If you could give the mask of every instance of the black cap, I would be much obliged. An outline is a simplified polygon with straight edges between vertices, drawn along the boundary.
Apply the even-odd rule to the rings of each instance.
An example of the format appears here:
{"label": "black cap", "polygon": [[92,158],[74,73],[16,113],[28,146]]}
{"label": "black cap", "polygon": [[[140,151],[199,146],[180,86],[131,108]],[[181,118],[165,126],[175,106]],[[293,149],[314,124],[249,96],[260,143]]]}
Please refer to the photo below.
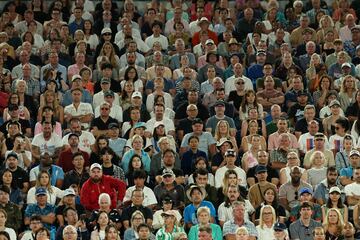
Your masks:
{"label": "black cap", "polygon": [[112,123],[111,123],[108,125],[108,129],[117,128],[119,128],[119,124],[114,122]]}
{"label": "black cap", "polygon": [[215,102],[214,107],[220,106],[224,106],[225,108],[225,102],[221,100],[219,100]]}
{"label": "black cap", "polygon": [[203,122],[200,118],[196,118],[192,121],[192,125],[194,125],[198,123],[204,124],[203,123]]}
{"label": "black cap", "polygon": [[287,229],[285,224],[283,223],[277,222],[276,224],[275,222],[273,229],[274,227],[274,231],[283,231]]}
{"label": "black cap", "polygon": [[163,200],[162,201],[163,205],[165,203],[172,203],[173,201],[170,196],[165,196]]}
{"label": "black cap", "polygon": [[9,104],[8,106],[8,110],[11,111],[18,110],[18,108],[19,108],[17,104]]}
{"label": "black cap", "polygon": [[267,167],[264,165],[258,165],[256,168],[256,174],[263,172],[267,172]]}
{"label": "black cap", "polygon": [[11,157],[15,157],[14,158],[18,159],[18,155],[14,152],[12,151],[6,156],[6,160],[7,159]]}
{"label": "black cap", "polygon": [[79,138],[79,135],[75,133],[70,133],[68,137],[69,140],[72,136],[77,136],[75,137]]}
{"label": "black cap", "polygon": [[304,90],[300,90],[297,94],[297,96],[308,96],[308,92]]}

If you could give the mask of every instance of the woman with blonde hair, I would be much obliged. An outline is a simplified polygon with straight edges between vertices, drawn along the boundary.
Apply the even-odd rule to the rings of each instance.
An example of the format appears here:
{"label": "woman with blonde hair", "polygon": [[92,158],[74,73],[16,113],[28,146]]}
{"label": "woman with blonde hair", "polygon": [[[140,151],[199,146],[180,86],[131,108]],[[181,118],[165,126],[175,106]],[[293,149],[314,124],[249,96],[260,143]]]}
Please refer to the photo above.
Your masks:
{"label": "woman with blonde hair", "polygon": [[343,218],[342,218],[341,214],[338,209],[334,208],[328,210],[324,223],[323,224],[324,231],[325,230],[326,239],[341,239],[344,226]]}
{"label": "woman with blonde hair", "polygon": [[314,151],[310,157],[311,167],[311,168],[307,170],[308,178],[308,183],[313,186],[314,190],[316,186],[317,185],[326,178],[327,173],[327,169],[324,165],[325,161],[325,156],[323,152],[319,151],[315,151],[315,153]]}
{"label": "woman with blonde hair", "polygon": [[258,121],[254,120],[250,120],[248,123],[248,135],[243,137],[241,143],[241,148],[243,152],[247,152],[252,146],[251,141],[252,141],[252,137],[256,135],[260,137],[260,149],[264,150],[268,149],[265,147],[267,146],[266,141],[266,139],[262,136],[258,134],[258,127],[259,129]]}
{"label": "woman with blonde hair", "polygon": [[357,88],[355,80],[351,75],[348,75],[344,77],[342,81],[339,96],[339,101],[342,109],[347,109],[348,106],[356,101],[356,97]]}
{"label": "woman with blonde hair", "polygon": [[273,239],[274,237],[274,233],[273,226],[276,222],[276,214],[274,208],[270,205],[265,205],[261,208],[260,213],[259,225],[256,227],[258,234],[258,240],[262,240]]}
{"label": "woman with blonde hair", "polygon": [[43,116],[43,110],[45,106],[51,107],[53,109],[53,113],[54,119],[62,124],[64,123],[64,110],[62,106],[60,105],[58,100],[57,95],[54,91],[50,90],[46,90],[43,95],[44,96],[44,100],[42,104],[39,109],[37,119],[40,122]]}
{"label": "woman with blonde hair", "polygon": [[116,54],[113,46],[111,42],[105,42],[102,47],[100,51],[100,53],[98,57],[97,56],[97,61],[99,61],[100,60],[102,56],[106,56],[109,60],[113,67],[118,70],[120,69],[120,59]]}
{"label": "woman with blonde hair", "polygon": [[[324,65],[320,55],[316,53],[315,53],[311,55],[310,64],[307,70],[306,71],[306,77],[308,80],[309,91],[312,93],[318,88],[320,79],[322,75],[326,74],[326,66]],[[324,70],[325,67],[325,72]]]}
{"label": "woman with blonde hair", "polygon": [[16,240],[17,238],[16,232],[12,228],[6,227],[7,216],[7,212],[3,209],[0,209],[0,232],[4,232],[3,231],[9,234],[10,237],[9,240]]}
{"label": "woman with blonde hair", "polygon": [[297,153],[295,152],[289,152],[287,155],[287,162],[286,167],[285,167],[281,169],[279,174],[280,176],[280,185],[281,185],[287,182],[291,179],[290,173],[292,168],[296,166],[297,167],[299,168],[301,173],[302,173],[301,180],[302,180],[306,182],[307,180],[307,172],[305,169],[300,167],[300,160]]}
{"label": "woman with blonde hair", "polygon": [[225,138],[229,140],[232,144],[232,149],[236,151],[237,153],[238,149],[237,142],[235,138],[235,137],[230,134],[230,127],[228,122],[224,120],[220,120],[217,124],[215,130],[214,139],[218,142],[221,140],[219,139]]}
{"label": "woman with blonde hair", "polygon": [[334,37],[337,38],[338,38],[338,34],[336,30],[335,29],[335,25],[333,19],[328,15],[324,15],[320,18],[319,23],[319,28],[317,31],[317,43],[320,44],[324,43],[325,40],[325,36],[328,30],[330,30],[330,29],[334,31]]}
{"label": "woman with blonde hair", "polygon": [[35,186],[29,189],[28,193],[27,194],[27,204],[34,204],[36,203],[36,199],[35,194],[37,189],[40,188],[44,188],[46,191],[47,199],[47,203],[48,203],[54,206],[59,202],[59,200],[63,198],[63,191],[56,187],[51,185],[51,181],[50,180],[51,176],[50,175],[47,171],[44,170],[39,173],[37,177]]}

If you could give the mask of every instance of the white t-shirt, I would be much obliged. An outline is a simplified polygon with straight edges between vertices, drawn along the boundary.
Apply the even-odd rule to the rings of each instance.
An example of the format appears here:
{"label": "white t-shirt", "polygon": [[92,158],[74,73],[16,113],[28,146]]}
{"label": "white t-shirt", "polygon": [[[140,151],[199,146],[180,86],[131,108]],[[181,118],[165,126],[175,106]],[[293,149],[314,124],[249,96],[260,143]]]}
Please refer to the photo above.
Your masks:
{"label": "white t-shirt", "polygon": [[154,37],[154,35],[152,35],[150,36],[145,39],[145,43],[147,44],[149,48],[152,48],[154,43],[156,42],[160,42],[163,50],[167,50],[168,48],[168,40],[165,36],[161,35],[158,37]]}
{"label": "white t-shirt", "polygon": [[[305,154],[306,153],[314,148],[314,135],[313,137],[309,132],[305,133],[300,136],[298,141],[301,152],[302,150]],[[326,136],[325,137],[325,148],[328,149],[329,149],[329,142]]]}
{"label": "white t-shirt", "polygon": [[[51,186],[52,190],[52,193],[50,193],[47,189],[47,203],[51,204],[51,205],[55,206],[57,198],[62,199],[64,194],[63,191],[58,188],[54,186]],[[27,204],[35,204],[36,202],[36,198],[35,194],[36,190],[36,187],[31,187],[33,188],[30,188],[27,194]]]}
{"label": "white t-shirt", "polygon": [[[360,184],[359,184],[355,182],[352,183],[345,186],[344,191],[346,196],[352,196],[356,195],[359,196],[360,194]],[[353,206],[349,206],[350,209],[353,209]]]}
{"label": "white t-shirt", "polygon": [[[226,79],[225,84],[225,94],[228,95],[229,95],[231,91],[235,91],[236,90],[235,81],[236,78],[235,75],[232,76]],[[251,80],[243,75],[243,76],[240,77],[244,80],[244,89],[245,91],[249,90],[253,90],[253,85]]]}
{"label": "white t-shirt", "polygon": [[[223,184],[223,179],[227,170],[230,170],[226,167],[228,166],[224,166],[218,169],[217,170],[215,176],[215,186],[216,188],[220,188]],[[247,186],[246,178],[246,174],[244,170],[239,167],[236,167],[232,170],[236,171],[241,185],[245,187]]]}
{"label": "white t-shirt", "polygon": [[[330,136],[329,140],[330,150],[334,150],[334,149],[338,151],[343,151],[343,141],[344,137],[339,136],[338,134],[333,134],[335,135]],[[356,138],[355,140],[354,136],[350,136],[352,137],[353,145],[354,146],[356,146]]]}
{"label": "white t-shirt", "polygon": [[[154,193],[149,187],[144,186],[143,191],[144,195],[143,206],[147,206],[151,205],[156,204],[158,203]],[[136,188],[136,186],[130,186],[126,191],[125,196],[123,200],[123,202],[125,202],[131,200],[131,197],[132,193]]]}
{"label": "white t-shirt", "polygon": [[[93,103],[92,105],[94,109],[95,109],[105,101],[104,98],[104,93],[105,92],[101,91],[99,92],[95,94],[94,93],[93,99]],[[114,97],[113,105],[120,105],[119,95],[117,94],[115,94]]]}
{"label": "white t-shirt", "polygon": [[[73,104],[66,106],[64,110],[64,114],[69,114],[73,117],[77,117],[82,115],[93,114],[93,110],[91,104],[89,103],[85,103],[81,102],[76,110]],[[81,125],[84,129],[88,129],[89,127],[89,123],[81,123]]]}
{"label": "white t-shirt", "polygon": [[[110,110],[110,117],[115,118],[118,122],[122,122],[123,120],[123,111],[121,106],[113,104]],[[100,115],[100,106],[98,106],[95,110],[95,118],[99,117]]]}
{"label": "white t-shirt", "polygon": [[[96,139],[92,133],[86,131],[82,131],[82,132],[79,138],[79,149],[86,152],[90,155],[92,150],[91,149],[91,145],[95,144]],[[62,140],[63,145],[68,145],[68,140],[69,134],[68,134],[64,136]]]}
{"label": "white t-shirt", "polygon": [[60,148],[63,146],[61,138],[57,135],[58,134],[52,133],[50,138],[47,142],[44,138],[42,132],[34,137],[32,141],[32,145],[40,148],[40,153],[45,152],[47,152],[51,154],[52,156],[55,152],[55,149]]}
{"label": "white t-shirt", "polygon": [[10,237],[10,240],[17,240],[17,237],[15,231],[11,228],[6,227],[4,231],[8,233]]}
{"label": "white t-shirt", "polygon": [[[174,122],[168,118],[164,117],[162,120],[165,126],[165,132],[168,136],[169,132],[170,131],[175,131],[175,129]],[[154,125],[156,121],[157,122],[155,118],[152,118],[146,122],[146,131],[151,133],[152,134],[154,129]]]}

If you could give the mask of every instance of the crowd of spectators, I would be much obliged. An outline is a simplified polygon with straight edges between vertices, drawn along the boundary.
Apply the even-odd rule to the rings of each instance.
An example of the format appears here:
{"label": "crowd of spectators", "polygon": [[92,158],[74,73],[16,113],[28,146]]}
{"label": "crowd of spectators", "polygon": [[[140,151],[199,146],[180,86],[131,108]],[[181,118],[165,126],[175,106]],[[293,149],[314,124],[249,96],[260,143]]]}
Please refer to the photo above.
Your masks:
{"label": "crowd of spectators", "polygon": [[15,0],[4,3],[0,21],[0,240],[134,240],[206,240],[210,239],[243,240],[311,240],[360,239],[360,48],[360,0],[314,0],[304,1],[252,0],[218,1],[196,0],[99,1],[81,0],[33,0],[26,2]]}

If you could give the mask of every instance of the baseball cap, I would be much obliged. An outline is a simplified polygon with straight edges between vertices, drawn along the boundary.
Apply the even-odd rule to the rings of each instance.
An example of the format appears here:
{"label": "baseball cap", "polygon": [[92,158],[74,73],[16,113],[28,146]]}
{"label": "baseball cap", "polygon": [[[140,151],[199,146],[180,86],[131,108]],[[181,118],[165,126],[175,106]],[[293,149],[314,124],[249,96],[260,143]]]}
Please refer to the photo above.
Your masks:
{"label": "baseball cap", "polygon": [[342,64],[341,67],[342,68],[347,67],[351,68],[351,64],[347,62],[346,62]]}
{"label": "baseball cap", "polygon": [[72,195],[75,196],[76,195],[74,189],[73,188],[69,188],[65,190],[64,191],[64,196],[68,196]]}
{"label": "baseball cap", "polygon": [[109,90],[105,92],[104,93],[104,97],[108,97],[109,96],[114,97],[115,96],[113,91]]}
{"label": "baseball cap", "polygon": [[108,125],[108,129],[117,128],[119,128],[119,124],[114,122],[112,123],[111,123]]}
{"label": "baseball cap", "polygon": [[102,35],[106,33],[112,33],[112,32],[111,28],[106,27],[102,29],[101,34]]}
{"label": "baseball cap", "polygon": [[351,28],[351,32],[358,31],[360,31],[360,25],[356,25]]}
{"label": "baseball cap", "polygon": [[172,170],[170,169],[164,169],[162,173],[162,177],[169,176],[175,176]]}
{"label": "baseball cap", "polygon": [[77,136],[75,137],[79,138],[79,135],[76,133],[73,132],[69,134],[68,139],[69,139],[73,136]]}
{"label": "baseball cap", "polygon": [[275,222],[273,229],[274,227],[274,231],[283,231],[287,229],[285,224],[283,223],[277,222],[276,224]]}
{"label": "baseball cap", "polygon": [[215,44],[213,40],[212,39],[208,39],[207,41],[206,39],[205,45],[212,44],[214,45]]}
{"label": "baseball cap", "polygon": [[111,83],[111,80],[108,78],[103,77],[101,80],[101,83]]}
{"label": "baseball cap", "polygon": [[258,165],[256,168],[256,174],[264,172],[267,172],[267,167],[264,165]]}
{"label": "baseball cap", "polygon": [[225,157],[229,156],[233,156],[236,157],[236,151],[235,151],[232,149],[228,149],[225,153]]}
{"label": "baseball cap", "polygon": [[301,187],[299,194],[300,195],[307,193],[312,195],[313,193],[311,189],[306,187],[302,188]]}
{"label": "baseball cap", "polygon": [[263,54],[261,55],[266,55],[266,51],[262,50],[258,50],[256,54],[257,56]]}
{"label": "baseball cap", "polygon": [[102,170],[102,168],[100,164],[98,163],[93,163],[90,167],[90,171],[91,171],[95,168],[97,168],[101,170]]}
{"label": "baseball cap", "polygon": [[133,128],[136,129],[137,128],[141,128],[141,127],[145,129],[146,129],[146,124],[143,122],[137,122],[134,126]]}
{"label": "baseball cap", "polygon": [[341,106],[339,101],[335,99],[336,100],[332,100],[329,105],[330,108],[336,105],[339,106]]}
{"label": "baseball cap", "polygon": [[163,122],[162,121],[158,121],[154,123],[154,128],[156,128],[162,125],[163,126],[165,126]]}
{"label": "baseball cap", "polygon": [[207,17],[203,17],[198,21],[198,25],[199,25],[203,22],[205,22],[210,23],[210,22]]}
{"label": "baseball cap", "polygon": [[335,186],[333,187],[331,187],[329,191],[329,195],[330,194],[334,192],[339,192],[337,193],[341,194],[341,191],[339,187]]}
{"label": "baseball cap", "polygon": [[221,100],[219,100],[215,102],[214,107],[221,106],[225,107],[223,106],[225,106],[225,102]]}
{"label": "baseball cap", "polygon": [[349,156],[350,157],[354,155],[360,156],[360,152],[357,150],[351,150]]}
{"label": "baseball cap", "polygon": [[82,80],[80,79],[82,79],[80,75],[78,74],[74,74],[76,75],[73,75],[71,80],[72,82],[78,79]]}
{"label": "baseball cap", "polygon": [[300,90],[297,94],[297,96],[308,96],[308,95],[307,91],[303,90]]}
{"label": "baseball cap", "polygon": [[132,97],[133,98],[137,97],[142,98],[142,94],[138,91],[134,91],[136,92],[133,92]]}
{"label": "baseball cap", "polygon": [[39,188],[37,188],[36,191],[35,195],[37,196],[42,195],[46,195],[47,193],[45,188],[41,187]]}
{"label": "baseball cap", "polygon": [[8,106],[8,110],[11,111],[18,110],[19,108],[17,104],[9,104]]}

